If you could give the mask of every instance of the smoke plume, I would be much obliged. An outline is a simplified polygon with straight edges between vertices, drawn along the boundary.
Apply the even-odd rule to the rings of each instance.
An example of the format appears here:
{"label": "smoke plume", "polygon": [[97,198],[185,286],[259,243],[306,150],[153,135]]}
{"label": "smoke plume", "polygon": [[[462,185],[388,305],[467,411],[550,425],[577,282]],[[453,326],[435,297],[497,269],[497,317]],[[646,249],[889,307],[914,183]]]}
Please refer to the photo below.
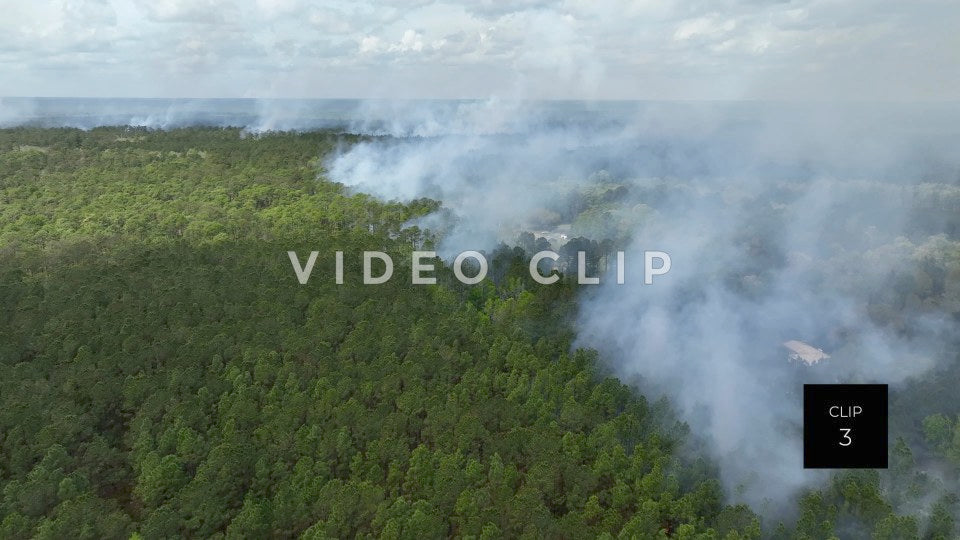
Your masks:
{"label": "smoke plume", "polygon": [[[582,291],[577,344],[599,349],[614,371],[653,397],[668,395],[701,444],[717,459],[729,496],[767,510],[776,509],[797,490],[821,482],[825,473],[802,469],[802,382],[886,383],[896,385],[931,368],[950,327],[937,317],[903,313],[896,324],[871,311],[870,299],[889,288],[889,275],[907,270],[948,243],[934,215],[924,226],[916,218],[924,190],[958,202],[957,108],[926,106],[851,106],[764,104],[531,104],[490,102],[430,107],[425,103],[383,115],[394,120],[379,124],[376,116],[353,123],[355,129],[382,137],[347,149],[328,163],[330,178],[389,199],[440,198],[456,217],[456,225],[443,241],[442,253],[488,248],[522,230],[550,229],[574,221],[571,234],[578,234],[576,198],[622,185],[621,197],[601,218],[600,232],[620,237],[627,257],[627,284],[617,285],[610,275]],[[669,252],[674,268],[649,286],[642,285],[642,253],[650,248]],[[824,349],[832,358],[816,366],[800,366],[787,360],[786,340],[800,340]]]}

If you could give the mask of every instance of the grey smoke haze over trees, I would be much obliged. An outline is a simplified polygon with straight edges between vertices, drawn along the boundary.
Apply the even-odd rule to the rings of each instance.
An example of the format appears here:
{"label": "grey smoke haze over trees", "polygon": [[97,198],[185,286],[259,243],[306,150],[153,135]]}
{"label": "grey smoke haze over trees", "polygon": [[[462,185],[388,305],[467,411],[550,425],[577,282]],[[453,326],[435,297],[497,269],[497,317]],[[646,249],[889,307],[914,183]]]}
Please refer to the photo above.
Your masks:
{"label": "grey smoke haze over trees", "polygon": [[[768,104],[632,104],[603,110],[575,104],[524,107],[489,101],[457,107],[417,107],[420,122],[404,123],[394,111],[392,123],[371,128],[373,120],[356,123],[370,132],[389,135],[347,149],[326,165],[333,179],[386,198],[438,197],[454,215],[456,224],[443,241],[441,253],[494,248],[506,222],[527,223],[545,208],[560,208],[569,194],[610,183],[627,187],[621,206],[645,214],[620,247],[627,252],[627,285],[616,285],[611,275],[583,291],[577,327],[579,345],[598,348],[616,374],[639,385],[649,396],[668,395],[705,449],[716,459],[730,496],[775,511],[800,488],[819,485],[826,473],[802,469],[801,382],[890,383],[895,390],[903,380],[928,372],[939,360],[939,351],[955,330],[955,322],[941,315],[905,308],[895,324],[875,305],[891,288],[891,276],[955,249],[957,243],[941,233],[950,227],[950,212],[929,212],[925,224],[918,221],[925,193],[935,192],[941,203],[960,209],[957,109],[950,106],[831,106]],[[788,364],[782,341],[798,338],[825,348],[834,357],[826,364],[803,369]],[[673,259],[672,271],[649,286],[642,285],[642,251],[665,250]]]}

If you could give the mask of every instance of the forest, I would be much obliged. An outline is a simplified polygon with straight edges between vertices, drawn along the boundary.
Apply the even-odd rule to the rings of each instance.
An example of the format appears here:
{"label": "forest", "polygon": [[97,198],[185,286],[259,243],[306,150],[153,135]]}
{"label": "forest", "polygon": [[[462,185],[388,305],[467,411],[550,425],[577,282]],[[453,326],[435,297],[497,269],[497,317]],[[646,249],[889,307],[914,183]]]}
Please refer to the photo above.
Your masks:
{"label": "forest", "polygon": [[[334,284],[333,252],[387,251],[399,267],[409,264],[411,249],[434,248],[438,234],[415,223],[440,209],[444,201],[386,202],[327,179],[322,157],[362,137],[330,131],[250,134],[236,128],[188,128],[165,131],[125,127],[78,129],[22,127],[0,130],[0,478],[0,538],[665,538],[692,539],[957,538],[960,402],[954,392],[960,371],[956,343],[945,343],[940,353],[951,360],[898,388],[892,397],[890,469],[837,471],[824,485],[800,493],[791,509],[753,508],[728,501],[715,464],[667,399],[651,398],[614,376],[599,352],[574,346],[578,288],[568,263],[561,283],[543,287],[530,278],[526,262],[544,244],[528,234],[487,254],[491,269],[484,283],[467,287],[438,259],[436,285],[416,286],[404,278],[364,287],[359,257],[346,257],[345,284]],[[960,254],[952,228],[958,212],[954,193],[919,193],[913,230],[934,244],[887,279],[890,289],[870,302],[876,322],[909,333],[904,311],[931,312],[960,323]],[[660,183],[631,189],[605,181],[556,214],[574,225],[570,247],[585,246],[598,266],[635,220],[643,219],[671,187]],[[286,253],[321,252],[309,284],[298,284]]]}

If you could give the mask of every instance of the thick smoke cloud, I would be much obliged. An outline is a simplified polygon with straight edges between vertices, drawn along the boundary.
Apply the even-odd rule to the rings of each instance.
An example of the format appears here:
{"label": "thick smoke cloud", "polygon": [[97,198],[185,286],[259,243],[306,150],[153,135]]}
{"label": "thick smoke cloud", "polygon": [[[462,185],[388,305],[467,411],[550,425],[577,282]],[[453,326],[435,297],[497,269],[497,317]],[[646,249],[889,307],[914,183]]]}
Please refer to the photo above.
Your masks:
{"label": "thick smoke cloud", "polygon": [[[388,199],[437,197],[456,215],[456,226],[445,238],[442,251],[447,255],[463,249],[491,249],[496,241],[524,229],[548,228],[537,216],[562,209],[570,193],[584,192],[601,182],[627,186],[622,207],[645,216],[633,222],[627,253],[627,285],[617,285],[609,278],[584,291],[577,324],[578,344],[599,349],[615,371],[653,397],[667,394],[696,437],[720,464],[722,477],[731,497],[774,512],[799,489],[822,482],[826,473],[802,469],[802,382],[899,383],[929,370],[950,328],[944,321],[913,316],[899,326],[875,324],[866,299],[885,292],[891,273],[907,269],[946,241],[935,224],[918,227],[916,203],[925,189],[955,197],[960,160],[955,106],[806,106],[779,104],[557,104],[537,106],[491,102],[389,110],[390,123],[377,125],[377,115],[356,124],[360,131],[388,136],[349,148],[327,165],[332,179]],[[828,362],[810,368],[789,363],[782,342],[793,339],[809,342],[833,355]],[[648,249],[668,251],[674,269],[650,286],[642,286],[642,252]]]}
{"label": "thick smoke cloud", "polygon": [[[871,191],[884,189],[876,184],[846,187],[837,179],[818,179],[808,183],[789,205],[763,218],[770,208],[755,209],[751,206],[778,204],[761,197],[720,205],[701,198],[666,205],[656,223],[638,232],[628,254],[653,246],[671,253],[674,270],[648,287],[607,285],[585,298],[578,321],[580,344],[599,348],[624,377],[639,376],[636,382],[650,395],[666,394],[720,463],[721,475],[731,494],[761,508],[767,503],[776,508],[796,490],[823,478],[823,472],[802,470],[802,382],[886,383],[894,385],[932,368],[937,348],[948,328],[942,320],[914,320],[916,334],[906,337],[871,323],[863,299],[886,286],[883,278],[894,269],[910,264],[921,247],[904,240],[900,250],[876,254],[870,248],[869,227],[852,227],[839,238],[837,222],[848,218],[846,212],[868,211],[870,222],[879,223],[888,218],[893,230],[905,219],[882,208],[864,209]],[[825,348],[833,357],[821,366],[790,366],[781,343],[795,338]],[[628,283],[641,283],[637,263],[629,266]],[[775,250],[758,264],[754,249]]]}
{"label": "thick smoke cloud", "polygon": [[578,107],[557,105],[537,106],[492,101],[482,102],[448,103],[436,108],[427,103],[412,103],[383,110],[384,104],[373,105],[375,114],[355,122],[351,129],[359,132],[383,135],[377,139],[354,146],[330,161],[327,166],[331,178],[359,190],[376,194],[388,199],[406,200],[426,196],[441,200],[453,213],[456,223],[442,243],[441,253],[450,254],[465,249],[491,249],[500,240],[513,240],[522,228],[549,227],[556,218],[543,218],[562,202],[559,195],[586,183],[593,173],[622,162],[631,149],[621,145],[619,133],[599,125],[577,127],[569,121],[568,113],[583,114],[586,122],[602,123],[603,119],[589,115]]}

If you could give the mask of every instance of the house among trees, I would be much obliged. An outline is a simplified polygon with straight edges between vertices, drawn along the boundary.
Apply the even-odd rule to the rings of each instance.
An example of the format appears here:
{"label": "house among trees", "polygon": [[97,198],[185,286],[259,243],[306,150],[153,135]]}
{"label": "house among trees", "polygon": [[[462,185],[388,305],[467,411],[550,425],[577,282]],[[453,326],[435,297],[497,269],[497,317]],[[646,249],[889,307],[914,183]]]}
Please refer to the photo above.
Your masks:
{"label": "house among trees", "polygon": [[795,340],[790,340],[783,343],[783,346],[790,351],[788,358],[792,362],[802,362],[809,366],[814,365],[825,359],[829,359],[830,355],[826,354],[823,350],[812,346],[803,342]]}

